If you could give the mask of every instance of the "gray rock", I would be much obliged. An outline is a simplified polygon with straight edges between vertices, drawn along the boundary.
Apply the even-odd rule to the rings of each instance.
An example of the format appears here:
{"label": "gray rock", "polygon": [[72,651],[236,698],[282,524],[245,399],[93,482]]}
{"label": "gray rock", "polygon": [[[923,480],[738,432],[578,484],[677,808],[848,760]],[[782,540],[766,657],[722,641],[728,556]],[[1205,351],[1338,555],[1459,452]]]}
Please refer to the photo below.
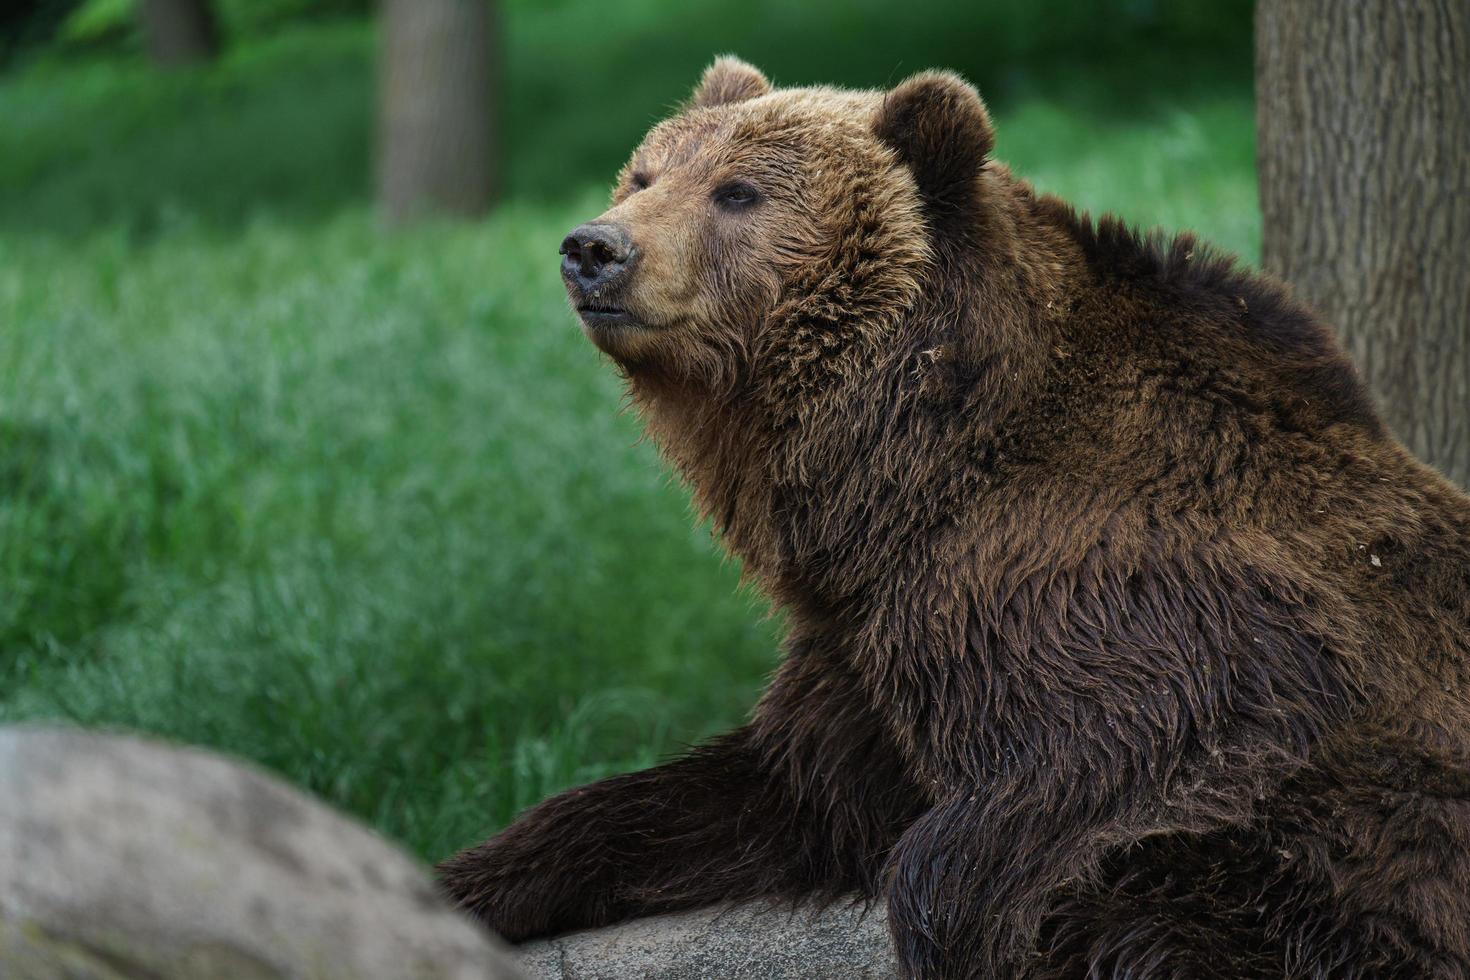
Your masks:
{"label": "gray rock", "polygon": [[606,929],[582,932],[524,945],[515,952],[522,968],[537,980],[721,980],[888,980],[899,976],[881,906],[865,911],[859,906],[838,906],[818,911],[749,904],[726,910],[707,910],[649,918]]}
{"label": "gray rock", "polygon": [[0,727],[0,977],[27,980],[519,980],[606,980],[640,978],[659,980],[879,980],[898,976],[881,910],[841,905],[817,911],[759,904],[659,917],[543,941],[510,952],[438,897],[424,869],[372,832],[252,768],[211,754],[128,737],[61,729]]}
{"label": "gray rock", "polygon": [[28,980],[337,980],[511,980],[522,977],[498,944],[438,896],[423,868],[367,829],[255,770],[207,753],[130,738],[56,729],[0,728],[0,977]]}

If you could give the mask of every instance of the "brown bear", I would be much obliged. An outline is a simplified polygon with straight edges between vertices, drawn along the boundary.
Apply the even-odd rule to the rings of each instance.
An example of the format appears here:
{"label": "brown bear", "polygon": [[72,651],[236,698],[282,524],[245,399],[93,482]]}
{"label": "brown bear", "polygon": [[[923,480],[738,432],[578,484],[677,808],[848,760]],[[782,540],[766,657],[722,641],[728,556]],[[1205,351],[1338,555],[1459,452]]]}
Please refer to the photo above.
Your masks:
{"label": "brown bear", "polygon": [[507,830],[443,864],[444,885],[465,908],[512,941],[710,903],[855,895],[885,899],[901,969],[910,977],[1470,977],[1470,500],[1391,437],[1330,331],[1282,287],[1185,236],[1140,235],[1110,217],[1096,222],[1030,187],[992,159],[993,128],[976,90],[951,73],[920,73],[887,92],[773,88],[754,67],[721,58],[679,114],[655,127],[621,173],[610,210],[563,241],[563,277],[587,334],[624,373],[633,402],[727,545],[790,620],[785,659],[748,724],[665,765],[572,790],[532,808]]}

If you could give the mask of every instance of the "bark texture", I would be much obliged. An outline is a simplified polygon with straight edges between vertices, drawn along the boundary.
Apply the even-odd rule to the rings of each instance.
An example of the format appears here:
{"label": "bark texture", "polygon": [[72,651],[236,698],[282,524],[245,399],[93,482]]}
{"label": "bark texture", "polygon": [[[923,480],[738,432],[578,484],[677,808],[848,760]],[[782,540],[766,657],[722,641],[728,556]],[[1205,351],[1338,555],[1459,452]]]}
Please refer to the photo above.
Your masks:
{"label": "bark texture", "polygon": [[141,0],[139,12],[150,57],[159,66],[176,67],[202,63],[212,60],[219,51],[218,29],[212,10],[206,0]]}
{"label": "bark texture", "polygon": [[1264,228],[1261,259],[1266,270],[1290,282],[1337,327],[1375,392],[1392,430],[1415,452],[1464,487],[1470,484],[1470,153],[1470,2],[1457,0],[1259,0],[1256,18],[1258,161]]}
{"label": "bark texture", "polygon": [[469,216],[481,215],[491,203],[495,181],[494,110],[496,17],[489,0],[383,0],[380,66],[380,104],[378,188],[380,204],[389,223],[400,223],[433,212]]}

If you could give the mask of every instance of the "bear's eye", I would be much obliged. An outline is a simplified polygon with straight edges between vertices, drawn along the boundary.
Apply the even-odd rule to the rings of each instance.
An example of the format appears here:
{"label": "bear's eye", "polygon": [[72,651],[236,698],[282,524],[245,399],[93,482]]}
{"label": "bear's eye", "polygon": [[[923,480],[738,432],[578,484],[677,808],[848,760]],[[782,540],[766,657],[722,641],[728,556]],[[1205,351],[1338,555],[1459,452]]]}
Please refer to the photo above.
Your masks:
{"label": "bear's eye", "polygon": [[714,193],[713,197],[716,203],[724,208],[732,210],[749,207],[757,201],[759,196],[755,188],[745,182],[731,182],[720,186]]}
{"label": "bear's eye", "polygon": [[647,176],[640,172],[636,172],[630,176],[630,184],[633,192],[635,192],[643,190],[650,186],[651,182]]}

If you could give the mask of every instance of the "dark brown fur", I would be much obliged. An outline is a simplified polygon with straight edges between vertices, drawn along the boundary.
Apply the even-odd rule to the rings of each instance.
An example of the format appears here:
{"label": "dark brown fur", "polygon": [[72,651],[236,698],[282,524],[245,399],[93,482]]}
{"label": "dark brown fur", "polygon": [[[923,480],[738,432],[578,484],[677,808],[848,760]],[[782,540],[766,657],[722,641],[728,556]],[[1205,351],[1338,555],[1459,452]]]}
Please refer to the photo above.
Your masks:
{"label": "dark brown fur", "polygon": [[[625,371],[636,406],[733,551],[791,619],[786,659],[749,724],[669,764],[561,794],[443,866],[445,886],[468,909],[512,940],[715,902],[853,894],[886,898],[899,960],[910,977],[1470,977],[1470,501],[1390,437],[1330,332],[1277,285],[1186,237],[1141,237],[1110,218],[1095,223],[988,162],[990,123],[975,92],[953,75],[922,74],[886,94],[771,89],[753,68],[723,59],[682,114],[655,130],[625,172],[609,213],[643,248],[623,299],[640,326],[589,332]],[[760,205],[734,215],[710,206],[709,191],[735,172],[762,188]]]}

